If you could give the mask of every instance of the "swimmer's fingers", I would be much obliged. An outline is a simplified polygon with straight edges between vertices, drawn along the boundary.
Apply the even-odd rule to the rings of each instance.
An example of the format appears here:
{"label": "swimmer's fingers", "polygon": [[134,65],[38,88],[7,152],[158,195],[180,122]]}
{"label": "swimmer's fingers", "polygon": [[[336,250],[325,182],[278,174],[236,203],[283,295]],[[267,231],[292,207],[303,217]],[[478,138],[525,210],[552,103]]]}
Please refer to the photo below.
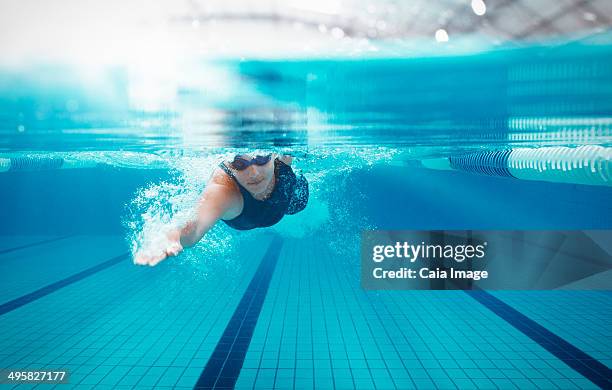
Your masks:
{"label": "swimmer's fingers", "polygon": [[149,256],[147,256],[141,253],[137,253],[134,257],[133,262],[137,265],[147,265],[149,262]]}
{"label": "swimmer's fingers", "polygon": [[153,266],[157,264],[168,256],[165,252],[164,253],[152,256],[148,255],[138,254],[134,257],[134,264],[138,265],[147,266]]}
{"label": "swimmer's fingers", "polygon": [[154,266],[156,265],[163,260],[167,258],[168,254],[164,252],[164,253],[154,256],[150,257],[148,263],[149,266]]}
{"label": "swimmer's fingers", "polygon": [[176,256],[183,251],[183,246],[179,243],[173,243],[166,248],[163,252],[156,255],[150,256],[145,255],[140,253],[135,255],[134,260],[134,264],[141,265],[145,265],[154,266],[156,265],[168,257],[172,256]]}
{"label": "swimmer's fingers", "polygon": [[167,255],[170,256],[176,256],[182,252],[183,248],[181,244],[177,242],[171,244],[166,250]]}
{"label": "swimmer's fingers", "polygon": [[165,249],[164,253],[161,254],[153,257],[149,260],[148,264],[151,266],[155,266],[156,265],[160,262],[171,256],[176,256],[181,253],[183,249],[182,245],[179,244],[181,243],[173,243]]}

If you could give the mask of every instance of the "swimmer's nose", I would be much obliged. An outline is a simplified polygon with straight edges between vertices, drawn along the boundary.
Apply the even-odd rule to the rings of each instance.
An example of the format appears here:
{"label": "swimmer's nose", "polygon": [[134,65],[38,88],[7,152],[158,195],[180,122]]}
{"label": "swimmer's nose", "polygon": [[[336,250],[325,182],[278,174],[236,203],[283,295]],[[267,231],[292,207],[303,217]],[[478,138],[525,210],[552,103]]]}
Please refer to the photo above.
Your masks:
{"label": "swimmer's nose", "polygon": [[251,179],[258,179],[260,175],[258,170],[255,165],[252,165],[247,168],[248,170],[248,174]]}

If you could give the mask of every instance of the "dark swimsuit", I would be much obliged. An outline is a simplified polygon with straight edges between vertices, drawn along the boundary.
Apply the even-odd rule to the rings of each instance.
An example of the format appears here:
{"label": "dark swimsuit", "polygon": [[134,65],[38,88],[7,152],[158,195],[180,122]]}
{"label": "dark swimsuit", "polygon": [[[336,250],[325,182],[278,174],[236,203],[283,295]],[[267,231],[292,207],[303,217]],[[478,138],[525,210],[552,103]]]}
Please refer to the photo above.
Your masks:
{"label": "dark swimsuit", "polygon": [[240,215],[230,220],[222,220],[229,226],[238,230],[248,230],[256,228],[272,226],[281,220],[288,210],[289,206],[296,182],[296,176],[290,166],[275,158],[275,186],[269,197],[264,200],[258,200],[253,197],[249,191],[240,184],[230,169],[224,163],[220,163],[219,167],[225,171],[234,181],[238,186],[243,198],[243,208]]}

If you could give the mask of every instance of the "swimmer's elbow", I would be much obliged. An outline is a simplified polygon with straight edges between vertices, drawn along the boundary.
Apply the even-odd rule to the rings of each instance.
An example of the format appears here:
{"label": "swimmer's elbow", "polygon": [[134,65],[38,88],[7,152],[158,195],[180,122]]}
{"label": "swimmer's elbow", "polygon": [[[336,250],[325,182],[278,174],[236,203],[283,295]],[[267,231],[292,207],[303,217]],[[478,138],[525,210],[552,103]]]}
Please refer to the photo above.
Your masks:
{"label": "swimmer's elbow", "polygon": [[194,245],[198,241],[195,239],[196,233],[195,235],[197,225],[196,221],[189,221],[180,229],[180,244],[184,247],[190,247]]}
{"label": "swimmer's elbow", "polygon": [[197,207],[196,218],[185,224],[181,231],[181,245],[184,247],[190,247],[195,245],[217,222],[232,204],[232,197],[228,196],[227,189],[223,186],[213,184],[208,186]]}
{"label": "swimmer's elbow", "polygon": [[196,219],[188,222],[181,230],[181,245],[184,247],[190,247],[198,243],[202,238],[214,225],[221,217],[221,213],[215,209],[211,210],[210,209],[203,212],[201,211]]}

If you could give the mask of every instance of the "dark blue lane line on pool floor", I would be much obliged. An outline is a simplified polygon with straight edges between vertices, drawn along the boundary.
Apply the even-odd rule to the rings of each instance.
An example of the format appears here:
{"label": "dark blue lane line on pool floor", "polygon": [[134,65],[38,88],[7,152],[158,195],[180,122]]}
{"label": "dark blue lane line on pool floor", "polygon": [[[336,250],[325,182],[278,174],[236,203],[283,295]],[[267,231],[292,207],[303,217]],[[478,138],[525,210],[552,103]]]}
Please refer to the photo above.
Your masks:
{"label": "dark blue lane line on pool floor", "polygon": [[57,241],[71,237],[76,236],[76,234],[72,234],[64,236],[48,239],[27,244],[11,248],[4,249],[0,250],[0,255],[23,249],[40,245],[52,242]]}
{"label": "dark blue lane line on pool floor", "polygon": [[272,240],[255,273],[205,367],[193,389],[233,389],[243,365],[246,354],[267,293],[270,282],[275,269],[283,242],[279,236],[275,236]]}
{"label": "dark blue lane line on pool floor", "polygon": [[114,265],[128,258],[129,254],[125,253],[118,256],[63,279],[53,283],[15,299],[0,305],[0,316],[41,298],[54,292],[64,287],[81,280],[96,273]]}
{"label": "dark blue lane line on pool floor", "polygon": [[612,379],[611,370],[604,364],[555,334],[496,297],[485,291],[481,290],[465,290],[469,295],[533,340],[561,360],[595,384],[604,389],[612,389]]}

